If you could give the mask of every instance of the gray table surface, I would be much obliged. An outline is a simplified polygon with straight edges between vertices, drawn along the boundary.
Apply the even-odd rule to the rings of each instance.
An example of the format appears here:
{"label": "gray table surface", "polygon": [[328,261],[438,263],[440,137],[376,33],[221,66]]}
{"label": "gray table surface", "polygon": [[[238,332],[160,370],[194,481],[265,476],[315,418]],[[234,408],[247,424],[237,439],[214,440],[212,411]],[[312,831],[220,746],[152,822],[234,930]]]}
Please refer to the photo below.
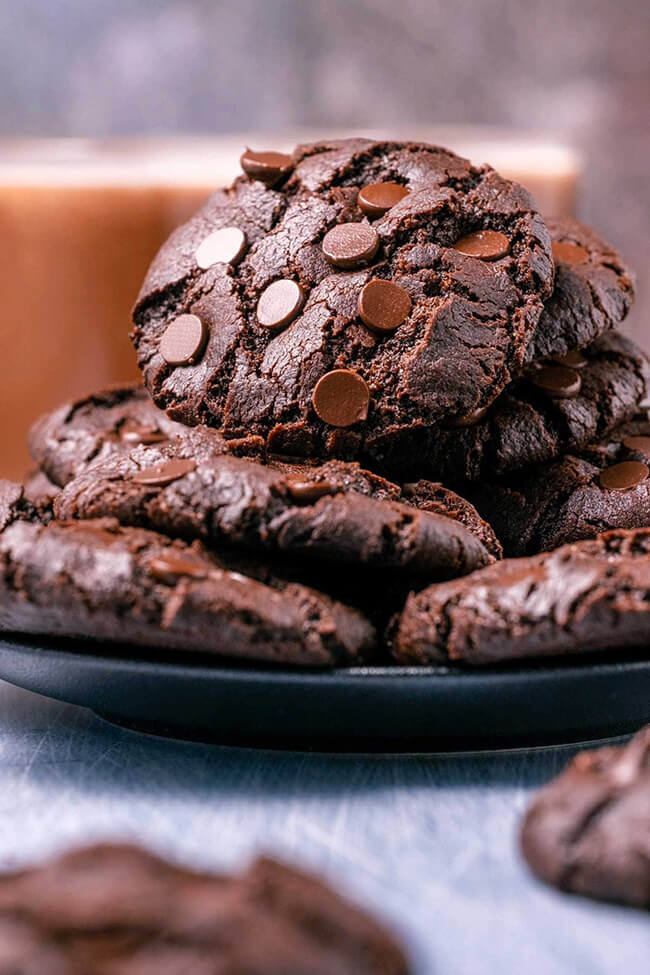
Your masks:
{"label": "gray table surface", "polygon": [[137,840],[174,859],[203,868],[236,868],[261,849],[318,870],[388,920],[409,947],[417,975],[505,975],[523,971],[526,975],[647,974],[650,956],[650,925],[647,914],[563,896],[539,884],[529,875],[516,850],[517,823],[532,791],[559,770],[576,749],[567,747],[482,754],[355,756],[264,751],[167,741],[112,727],[85,710],[58,703],[0,682],[0,868],[8,869],[80,843],[106,838]]}

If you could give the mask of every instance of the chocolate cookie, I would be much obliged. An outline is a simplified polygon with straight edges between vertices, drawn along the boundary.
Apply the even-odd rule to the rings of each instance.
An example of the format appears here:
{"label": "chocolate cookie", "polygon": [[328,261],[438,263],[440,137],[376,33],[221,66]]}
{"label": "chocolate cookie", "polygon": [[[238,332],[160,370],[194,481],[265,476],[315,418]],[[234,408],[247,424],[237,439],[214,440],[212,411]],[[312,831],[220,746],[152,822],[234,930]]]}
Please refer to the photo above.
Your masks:
{"label": "chocolate cookie", "polygon": [[634,300],[634,285],[633,276],[616,251],[593,230],[570,218],[547,220],[556,268],[553,294],[547,301],[529,350],[530,360],[561,359],[568,355],[567,365],[581,362],[575,351],[590,343],[606,330],[617,327],[626,316]]}
{"label": "chocolate cookie", "polygon": [[0,516],[4,527],[0,535],[0,630],[89,639],[161,649],[165,648],[309,666],[328,666],[367,658],[375,643],[374,629],[362,614],[317,591],[263,569],[265,583],[229,570],[199,545],[190,546],[143,529],[120,527],[114,519],[40,524],[24,504],[21,492],[4,485],[0,494]]}
{"label": "chocolate cookie", "polygon": [[623,747],[607,747],[578,754],[563,772],[538,794],[524,819],[521,836],[522,853],[532,869],[541,879],[565,891],[643,908],[650,909],[650,725]]}
{"label": "chocolate cookie", "polygon": [[134,846],[104,844],[72,851],[49,863],[0,877],[0,957],[3,972],[30,975],[217,975],[340,975],[344,972],[366,975],[408,975],[409,965],[400,947],[390,934],[367,914],[313,876],[265,856],[257,859],[243,874],[231,876],[205,874],[176,866]]}
{"label": "chocolate cookie", "polygon": [[428,587],[420,593],[410,595],[392,633],[393,655],[400,663],[423,664],[454,662],[479,665],[521,658],[575,654],[630,647],[647,647],[650,622],[650,527],[633,531],[614,531],[543,554],[515,560],[507,559],[461,579]]}
{"label": "chocolate cookie", "polygon": [[299,146],[273,179],[244,163],[244,174],[229,189],[215,193],[196,216],[172,235],[152,264],[135,307],[133,337],[146,384],[158,406],[186,424],[213,424],[229,439],[259,434],[271,452],[304,457],[372,457],[387,438],[400,456],[402,438],[412,427],[465,418],[487,407],[521,369],[553,279],[549,235],[527,192],[486,166],[477,168],[446,150],[426,145],[355,140]]}
{"label": "chocolate cookie", "polygon": [[124,525],[138,525],[187,539],[198,538],[213,546],[228,545],[321,563],[348,564],[368,571],[389,569],[432,578],[449,578],[486,564],[493,559],[479,538],[458,520],[390,498],[395,486],[352,465],[331,464],[320,468],[267,467],[253,461],[216,454],[203,428],[189,428],[180,436],[165,444],[137,448],[127,455],[113,455],[100,464],[89,467],[63,489],[54,506],[59,519],[115,516]]}
{"label": "chocolate cookie", "polygon": [[502,482],[476,483],[471,487],[471,498],[499,535],[508,556],[519,556],[553,549],[563,544],[593,537],[602,532],[616,528],[629,529],[650,526],[650,421],[644,416],[614,429],[602,443],[590,446],[578,455],[568,455],[551,464],[511,475]]}
{"label": "chocolate cookie", "polygon": [[633,342],[617,332],[607,332],[583,351],[584,365],[580,368],[552,365],[533,365],[525,376],[506,390],[485,415],[469,425],[435,430],[414,426],[409,435],[410,448],[405,457],[395,453],[390,437],[385,437],[383,449],[377,452],[376,461],[383,470],[400,472],[400,477],[425,476],[452,483],[463,480],[487,480],[526,466],[543,463],[604,438],[613,427],[634,417],[648,387],[650,375],[646,356]]}
{"label": "chocolate cookie", "polygon": [[[162,443],[184,432],[185,426],[175,422],[155,406],[145,388],[136,384],[122,384],[63,405],[54,411],[40,417],[30,430],[28,444],[33,459],[52,482],[62,486],[91,462],[98,461],[115,453],[128,452],[138,445],[150,445]],[[261,441],[248,437],[226,444],[215,430],[204,432],[204,438],[211,441],[213,451],[257,455],[261,448]]]}

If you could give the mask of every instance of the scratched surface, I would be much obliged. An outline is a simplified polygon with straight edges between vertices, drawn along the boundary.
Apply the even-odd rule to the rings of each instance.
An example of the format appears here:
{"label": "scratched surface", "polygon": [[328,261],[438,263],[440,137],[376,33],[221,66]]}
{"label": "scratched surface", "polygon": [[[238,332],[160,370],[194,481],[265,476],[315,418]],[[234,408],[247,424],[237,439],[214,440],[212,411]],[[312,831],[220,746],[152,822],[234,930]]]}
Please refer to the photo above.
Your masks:
{"label": "scratched surface", "polygon": [[137,840],[187,864],[216,869],[238,866],[260,848],[315,868],[387,918],[411,949],[416,975],[507,975],[524,970],[527,975],[646,975],[650,946],[650,925],[646,914],[561,896],[533,881],[516,853],[516,827],[531,791],[554,774],[573,752],[572,747],[476,755],[350,756],[258,751],[165,741],[112,727],[85,710],[59,704],[0,682],[0,868],[7,869],[81,842],[105,838]]}

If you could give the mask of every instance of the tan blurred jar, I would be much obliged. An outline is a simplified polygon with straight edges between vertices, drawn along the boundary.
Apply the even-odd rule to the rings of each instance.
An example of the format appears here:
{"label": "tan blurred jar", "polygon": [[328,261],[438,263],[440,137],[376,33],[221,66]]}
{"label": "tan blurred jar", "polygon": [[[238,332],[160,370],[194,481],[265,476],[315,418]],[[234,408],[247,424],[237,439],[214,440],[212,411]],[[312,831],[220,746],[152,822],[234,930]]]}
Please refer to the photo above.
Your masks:
{"label": "tan blurred jar", "polygon": [[[116,381],[138,376],[128,335],[130,311],[151,258],[173,228],[192,214],[215,186],[227,184],[238,171],[237,161],[245,142],[255,147],[286,149],[299,141],[347,134],[302,131],[272,139],[256,135],[209,138],[82,140],[0,140],[0,294],[2,298],[2,327],[0,331],[0,476],[22,477],[29,465],[24,436],[37,415],[63,401]],[[488,159],[505,174],[527,183],[546,212],[569,213],[573,211],[579,165],[570,151],[480,129],[420,128],[391,134],[397,138],[416,138],[449,146],[478,162]]]}

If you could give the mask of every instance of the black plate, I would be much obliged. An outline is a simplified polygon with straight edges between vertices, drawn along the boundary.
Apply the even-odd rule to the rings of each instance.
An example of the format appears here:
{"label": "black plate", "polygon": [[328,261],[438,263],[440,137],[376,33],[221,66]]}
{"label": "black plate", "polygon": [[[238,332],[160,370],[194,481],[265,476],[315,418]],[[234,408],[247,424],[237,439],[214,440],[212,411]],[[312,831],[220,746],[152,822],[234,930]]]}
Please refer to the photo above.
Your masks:
{"label": "black plate", "polygon": [[270,747],[334,748],[352,751],[500,747],[596,739],[632,732],[650,720],[650,660],[631,656],[581,658],[577,663],[514,667],[474,671],[446,668],[350,668],[321,672],[218,664],[203,657],[188,665],[187,658],[143,656],[141,649],[126,657],[103,645],[5,636],[0,639],[0,678],[30,690],[89,708],[108,720],[146,731],[178,737]]}

